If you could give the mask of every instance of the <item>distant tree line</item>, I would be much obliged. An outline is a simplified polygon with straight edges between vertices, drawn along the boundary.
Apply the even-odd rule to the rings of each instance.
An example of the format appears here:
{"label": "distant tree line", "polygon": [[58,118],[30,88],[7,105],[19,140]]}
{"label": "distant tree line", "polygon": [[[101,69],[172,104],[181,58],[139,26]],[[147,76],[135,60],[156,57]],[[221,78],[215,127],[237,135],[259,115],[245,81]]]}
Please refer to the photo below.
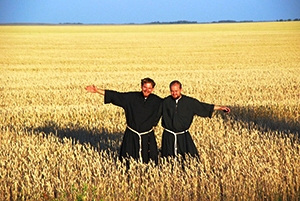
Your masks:
{"label": "distant tree line", "polygon": [[76,23],[71,23],[67,22],[65,23],[58,23],[61,25],[82,25],[84,23],[78,23],[80,22]]}
{"label": "distant tree line", "polygon": [[296,19],[291,20],[293,19],[285,19],[287,20],[281,19],[275,21],[300,21],[300,18],[294,18]]}
{"label": "distant tree line", "polygon": [[164,22],[156,21],[148,23],[149,24],[194,24],[199,23],[197,21],[193,21],[181,20],[177,20],[179,21]]}
{"label": "distant tree line", "polygon": [[[196,24],[200,22],[194,21],[180,20],[178,21],[164,22],[156,21],[148,23],[144,23],[147,24]],[[238,23],[255,22],[252,20],[244,20],[240,21],[232,20],[221,20],[217,21],[213,21],[209,23]],[[295,18],[297,19],[285,19],[287,20],[281,19],[275,21],[281,22],[279,21],[300,21],[300,18]],[[133,22],[132,24],[134,24]]]}
{"label": "distant tree line", "polygon": [[[233,23],[248,22],[255,22],[252,20],[236,21],[234,20],[220,20],[218,21],[214,21],[211,23]],[[300,21],[300,18],[296,18],[296,19],[291,20],[293,19],[284,19],[286,20],[282,19],[276,20],[277,22],[284,21]]]}
{"label": "distant tree line", "polygon": [[217,21],[213,21],[212,23],[232,23],[245,22],[253,22],[253,20],[246,20],[242,21],[228,20],[221,20]]}
{"label": "distant tree line", "polygon": [[[260,21],[246,20],[241,21],[231,20],[223,20],[208,22],[202,22],[183,20],[177,20],[179,21],[175,21],[165,22],[155,21],[148,23],[141,23],[144,24],[192,24],[215,23],[237,23],[258,22]],[[1,24],[0,22],[0,25],[50,25],[56,25],[58,24],[46,23],[7,23]],[[300,21],[300,18],[297,18],[293,19],[282,19],[274,20],[278,22],[293,21]],[[66,22],[64,23],[59,23],[59,25],[84,25],[86,24],[78,22],[76,23]],[[111,24],[109,23],[94,23],[92,24],[89,25],[98,25]],[[129,25],[140,24],[138,23],[126,23]],[[268,21],[263,21],[266,22]],[[114,24],[113,22],[112,24]]]}

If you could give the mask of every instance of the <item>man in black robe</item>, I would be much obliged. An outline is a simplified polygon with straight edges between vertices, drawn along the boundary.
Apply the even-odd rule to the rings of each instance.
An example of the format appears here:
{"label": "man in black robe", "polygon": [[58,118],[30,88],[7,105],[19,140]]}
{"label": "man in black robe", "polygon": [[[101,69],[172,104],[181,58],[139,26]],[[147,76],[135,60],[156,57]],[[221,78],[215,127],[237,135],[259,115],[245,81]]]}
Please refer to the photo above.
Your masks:
{"label": "man in black robe", "polygon": [[182,86],[178,80],[175,80],[170,83],[170,89],[171,95],[167,97],[163,100],[162,121],[162,125],[164,129],[162,139],[162,157],[175,156],[181,155],[184,159],[186,154],[193,156],[199,156],[198,152],[194,143],[188,130],[193,120],[194,115],[211,118],[212,114],[214,110],[221,110],[225,112],[230,112],[230,109],[228,107],[215,105],[201,102],[194,98],[186,96],[181,94]]}
{"label": "man in black robe", "polygon": [[124,134],[119,156],[120,160],[131,157],[145,163],[147,163],[151,160],[158,164],[158,150],[156,140],[153,129],[157,124],[161,116],[162,99],[156,95],[152,93],[155,86],[155,82],[150,78],[145,78],[141,80],[141,91],[131,92],[120,92],[109,90],[98,89],[94,85],[86,87],[86,90],[93,93],[98,93],[104,96],[104,103],[111,103],[115,105],[123,108],[125,112],[127,127]]}

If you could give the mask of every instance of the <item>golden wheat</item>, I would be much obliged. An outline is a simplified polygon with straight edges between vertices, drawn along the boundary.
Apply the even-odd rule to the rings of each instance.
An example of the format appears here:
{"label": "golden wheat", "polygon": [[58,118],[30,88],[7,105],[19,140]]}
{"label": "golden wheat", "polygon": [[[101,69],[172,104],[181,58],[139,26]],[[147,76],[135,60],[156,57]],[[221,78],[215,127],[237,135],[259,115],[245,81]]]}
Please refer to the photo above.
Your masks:
{"label": "golden wheat", "polygon": [[[105,26],[0,26],[1,99],[0,110],[0,200],[298,200],[300,196],[300,147],[298,138],[300,127],[300,108],[299,103],[300,79],[298,74],[300,58],[300,22],[175,25]],[[183,168],[177,161],[167,162],[161,159],[158,167],[153,164],[145,165],[132,161],[129,171],[117,158],[123,132],[126,126],[123,110],[115,106],[103,104],[103,97],[85,92],[84,87],[90,84],[95,84],[100,87],[121,91],[139,90],[139,79],[150,76],[158,83],[154,92],[163,98],[169,94],[168,85],[174,78],[183,82],[183,92],[202,101],[231,107],[233,113],[226,115],[216,112],[212,119],[195,118],[190,130],[200,155],[200,160],[189,158]],[[161,142],[162,128],[159,124],[155,130],[159,147]]]}

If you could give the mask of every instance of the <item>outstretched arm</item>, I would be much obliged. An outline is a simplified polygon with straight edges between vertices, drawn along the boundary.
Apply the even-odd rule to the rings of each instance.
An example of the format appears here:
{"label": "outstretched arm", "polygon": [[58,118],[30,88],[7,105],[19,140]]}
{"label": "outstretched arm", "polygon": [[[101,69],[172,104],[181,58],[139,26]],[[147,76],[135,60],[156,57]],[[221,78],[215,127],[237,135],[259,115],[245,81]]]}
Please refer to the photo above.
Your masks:
{"label": "outstretched arm", "polygon": [[226,107],[227,106],[223,106],[215,105],[214,108],[214,110],[222,110],[224,112],[229,113],[230,112],[230,108]]}
{"label": "outstretched arm", "polygon": [[86,86],[85,89],[89,92],[93,93],[97,93],[104,96],[105,94],[105,90],[101,89],[99,89],[94,85],[89,85],[91,86]]}

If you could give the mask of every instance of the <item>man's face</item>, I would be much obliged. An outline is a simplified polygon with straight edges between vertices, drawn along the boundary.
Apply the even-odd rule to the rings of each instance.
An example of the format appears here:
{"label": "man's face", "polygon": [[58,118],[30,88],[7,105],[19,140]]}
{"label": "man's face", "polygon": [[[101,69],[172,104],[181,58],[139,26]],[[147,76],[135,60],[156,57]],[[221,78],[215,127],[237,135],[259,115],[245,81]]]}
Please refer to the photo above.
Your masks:
{"label": "man's face", "polygon": [[140,88],[142,88],[142,92],[145,98],[146,97],[147,97],[153,92],[154,88],[153,88],[151,83],[146,83]]}
{"label": "man's face", "polygon": [[178,99],[181,95],[181,89],[179,84],[173,84],[170,88],[171,95],[174,99]]}

